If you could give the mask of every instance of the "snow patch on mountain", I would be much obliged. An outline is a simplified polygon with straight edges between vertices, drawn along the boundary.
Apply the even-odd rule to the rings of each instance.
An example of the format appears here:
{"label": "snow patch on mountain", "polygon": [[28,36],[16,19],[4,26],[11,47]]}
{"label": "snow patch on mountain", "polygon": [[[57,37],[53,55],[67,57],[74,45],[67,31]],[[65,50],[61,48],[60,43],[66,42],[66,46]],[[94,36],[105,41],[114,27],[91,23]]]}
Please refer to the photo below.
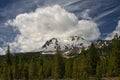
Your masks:
{"label": "snow patch on mountain", "polygon": [[95,44],[97,48],[101,48],[109,46],[111,43],[112,45],[112,40],[98,40],[93,44]]}
{"label": "snow patch on mountain", "polygon": [[46,52],[47,50],[47,52],[52,51],[56,51],[57,47],[58,48],[62,51],[69,51],[75,49],[79,50],[83,48],[84,47],[88,47],[91,43],[88,41],[80,37],[76,36],[72,36],[66,39],[61,39],[53,38],[47,41],[42,47],[42,51]]}

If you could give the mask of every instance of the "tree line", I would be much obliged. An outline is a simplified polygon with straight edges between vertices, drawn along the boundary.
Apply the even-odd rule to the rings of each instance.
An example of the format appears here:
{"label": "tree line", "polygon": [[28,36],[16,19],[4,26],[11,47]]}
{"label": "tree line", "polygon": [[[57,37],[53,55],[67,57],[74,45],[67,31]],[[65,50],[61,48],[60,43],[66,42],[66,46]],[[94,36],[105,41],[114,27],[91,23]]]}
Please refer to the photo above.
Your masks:
{"label": "tree line", "polygon": [[91,44],[91,45],[87,50],[83,49],[82,50],[80,53],[77,51],[72,51],[68,54],[76,55],[73,57],[66,58],[61,54],[65,54],[63,52],[58,49],[55,54],[51,55],[52,54],[41,54],[40,52],[36,53],[30,52],[32,53],[26,54],[10,54],[9,45],[8,47],[7,54],[1,57],[0,58],[0,80],[42,80],[49,79],[47,80],[55,79],[53,80],[63,79],[72,80],[70,79],[77,80],[88,80],[93,77],[95,80],[99,80],[104,77],[120,77],[120,36],[116,35],[115,35],[113,40],[112,38],[112,44],[103,48],[97,48],[95,44]]}

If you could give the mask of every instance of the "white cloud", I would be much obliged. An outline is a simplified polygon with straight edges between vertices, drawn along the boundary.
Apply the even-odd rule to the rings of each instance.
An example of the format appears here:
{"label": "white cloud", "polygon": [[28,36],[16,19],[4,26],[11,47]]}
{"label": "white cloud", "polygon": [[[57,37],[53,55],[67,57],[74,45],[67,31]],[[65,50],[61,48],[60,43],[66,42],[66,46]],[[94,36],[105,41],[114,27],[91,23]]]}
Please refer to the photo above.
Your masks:
{"label": "white cloud", "polygon": [[81,36],[88,40],[94,40],[98,38],[99,38],[100,34],[99,30],[96,23],[91,20],[78,20],[78,18],[72,13],[68,12],[64,9],[62,8],[58,5],[53,5],[55,6],[52,6],[44,8],[37,8],[35,11],[35,12],[26,13],[17,15],[15,19],[8,22],[9,24],[15,27],[17,27],[21,34],[17,36],[14,42],[12,43],[11,44],[13,50],[24,51],[33,51],[37,50],[48,40],[55,37],[65,39],[67,37],[77,35],[77,36]]}
{"label": "white cloud", "polygon": [[0,48],[0,55],[2,55],[6,54],[4,49],[2,48]]}
{"label": "white cloud", "polygon": [[117,33],[119,36],[120,34],[120,19],[118,22],[118,25],[114,31],[106,37],[106,40],[110,40],[113,39],[114,35]]}
{"label": "white cloud", "polygon": [[91,20],[92,19],[89,15],[89,14],[91,10],[89,9],[87,9],[81,13],[81,18]]}

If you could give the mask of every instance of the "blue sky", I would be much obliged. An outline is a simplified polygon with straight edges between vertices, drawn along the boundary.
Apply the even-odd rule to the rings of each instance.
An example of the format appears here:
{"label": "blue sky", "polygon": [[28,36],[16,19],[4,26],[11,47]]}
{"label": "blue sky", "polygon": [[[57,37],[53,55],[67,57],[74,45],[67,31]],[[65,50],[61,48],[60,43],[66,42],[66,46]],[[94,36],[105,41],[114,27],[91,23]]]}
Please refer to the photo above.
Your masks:
{"label": "blue sky", "polygon": [[[7,45],[7,43],[13,43],[18,35],[21,34],[22,34],[19,28],[21,26],[17,27],[14,27],[14,25],[8,25],[8,21],[11,20],[16,20],[16,17],[21,14],[25,14],[24,13],[28,14],[32,12],[35,13],[35,10],[39,8],[43,8],[51,6],[58,4],[61,8],[66,10],[67,14],[71,13],[75,15],[78,19],[77,21],[83,20],[87,20],[91,21],[96,24],[98,29],[99,29],[100,33],[100,34],[99,38],[103,39],[107,37],[109,34],[111,37],[112,33],[118,32],[119,34],[119,28],[115,28],[119,26],[120,12],[120,1],[118,0],[18,0],[20,1],[12,0],[0,0],[0,46],[1,48]],[[19,24],[22,25],[24,24]],[[63,11],[65,10],[61,10]],[[44,16],[43,18],[45,18]]]}

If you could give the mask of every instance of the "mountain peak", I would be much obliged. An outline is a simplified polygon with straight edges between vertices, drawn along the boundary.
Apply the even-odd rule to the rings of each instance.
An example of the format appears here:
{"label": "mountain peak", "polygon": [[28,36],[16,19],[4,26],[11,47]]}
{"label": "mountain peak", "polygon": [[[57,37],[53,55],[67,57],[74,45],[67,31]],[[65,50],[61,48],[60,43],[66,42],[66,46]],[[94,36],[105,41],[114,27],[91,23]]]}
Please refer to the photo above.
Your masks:
{"label": "mountain peak", "polygon": [[81,37],[77,36],[72,36],[66,39],[63,39],[53,38],[45,42],[45,43],[42,47],[42,51],[46,52],[47,50],[47,52],[52,51],[56,51],[57,47],[58,47],[63,51],[69,51],[75,49],[79,50],[80,49],[83,47],[88,47],[86,46],[90,45],[90,42]]}

